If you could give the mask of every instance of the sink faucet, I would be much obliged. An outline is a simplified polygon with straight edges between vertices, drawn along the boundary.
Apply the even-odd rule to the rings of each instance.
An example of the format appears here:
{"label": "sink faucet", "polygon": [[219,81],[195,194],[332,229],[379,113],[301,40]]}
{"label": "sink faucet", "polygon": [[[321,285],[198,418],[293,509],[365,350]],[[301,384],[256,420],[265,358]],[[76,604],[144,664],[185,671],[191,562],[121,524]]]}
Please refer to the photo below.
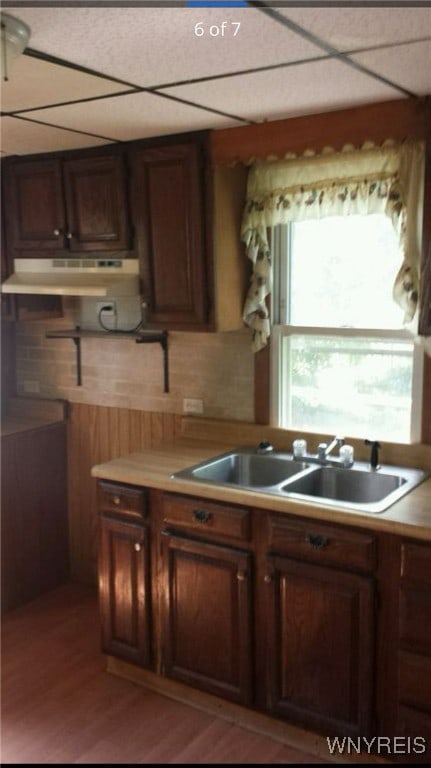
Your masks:
{"label": "sink faucet", "polygon": [[332,440],[329,444],[323,442],[318,444],[318,451],[317,456],[321,463],[326,463],[330,453],[336,446],[341,447],[344,443],[344,438],[336,436]]}
{"label": "sink faucet", "polygon": [[329,444],[324,442],[319,443],[316,454],[311,454],[306,451],[306,444],[304,440],[293,441],[293,450],[294,458],[302,460],[311,463],[315,463],[321,465],[327,465],[349,467],[353,466],[353,450],[351,446],[345,446],[345,453],[340,452],[340,457],[329,457],[329,455],[336,446],[340,447],[344,445],[344,437],[335,436]]}

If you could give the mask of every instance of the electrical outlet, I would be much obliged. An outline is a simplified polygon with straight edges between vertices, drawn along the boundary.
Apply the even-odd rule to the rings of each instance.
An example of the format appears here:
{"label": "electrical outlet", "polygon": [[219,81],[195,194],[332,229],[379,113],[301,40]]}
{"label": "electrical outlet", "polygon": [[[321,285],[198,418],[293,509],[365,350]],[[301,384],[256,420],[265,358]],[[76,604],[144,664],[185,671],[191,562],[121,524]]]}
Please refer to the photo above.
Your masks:
{"label": "electrical outlet", "polygon": [[185,398],[183,400],[183,413],[188,414],[199,415],[203,414],[203,399]]}
{"label": "electrical outlet", "polygon": [[100,313],[103,318],[114,317],[116,314],[116,302],[111,300],[106,301],[100,301],[96,302],[96,311],[98,318]]}
{"label": "electrical outlet", "polygon": [[116,330],[117,322],[116,302],[112,300],[108,300],[104,301],[96,301],[96,317],[99,324],[103,328],[107,330]]}

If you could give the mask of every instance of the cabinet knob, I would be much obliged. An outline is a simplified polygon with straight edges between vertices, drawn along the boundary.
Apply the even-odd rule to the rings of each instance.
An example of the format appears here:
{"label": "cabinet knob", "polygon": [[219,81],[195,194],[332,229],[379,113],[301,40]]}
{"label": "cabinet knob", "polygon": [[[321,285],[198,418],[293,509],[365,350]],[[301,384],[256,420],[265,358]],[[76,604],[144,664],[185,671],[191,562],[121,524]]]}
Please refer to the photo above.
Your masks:
{"label": "cabinet knob", "polygon": [[121,501],[120,497],[118,496],[114,496],[113,499],[113,501],[116,506],[120,505]]}
{"label": "cabinet knob", "polygon": [[271,574],[267,573],[264,577],[264,582],[267,583],[271,583],[273,578]]}
{"label": "cabinet knob", "polygon": [[307,535],[306,538],[307,543],[315,549],[322,549],[326,547],[329,543],[329,539],[327,537],[319,535]]}
{"label": "cabinet knob", "polygon": [[212,515],[211,512],[209,512],[205,510],[199,509],[195,509],[192,514],[193,518],[194,521],[203,524],[208,523],[211,519]]}
{"label": "cabinet knob", "polygon": [[140,552],[141,550],[141,544],[138,542],[137,541],[134,545],[134,548],[136,552]]}
{"label": "cabinet knob", "polygon": [[74,235],[70,232],[69,231],[66,235],[66,238],[69,240],[71,240],[73,236]]}
{"label": "cabinet knob", "polygon": [[61,230],[59,228],[55,228],[53,231],[53,234],[58,237],[61,233]]}
{"label": "cabinet knob", "polygon": [[243,571],[239,570],[237,573],[237,580],[240,581],[245,581],[247,577],[246,573]]}

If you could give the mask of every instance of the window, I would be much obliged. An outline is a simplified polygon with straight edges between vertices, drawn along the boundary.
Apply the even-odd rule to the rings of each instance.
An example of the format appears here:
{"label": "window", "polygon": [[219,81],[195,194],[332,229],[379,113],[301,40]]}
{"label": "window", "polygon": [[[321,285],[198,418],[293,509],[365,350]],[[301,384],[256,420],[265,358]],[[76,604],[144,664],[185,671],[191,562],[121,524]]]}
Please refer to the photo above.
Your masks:
{"label": "window", "polygon": [[278,226],[273,229],[274,272],[272,361],[273,365],[273,421],[282,427],[295,430],[381,439],[396,442],[409,442],[419,439],[422,371],[422,356],[412,342],[412,336],[402,329],[403,312],[393,301],[390,290],[401,263],[400,246],[389,217],[379,214],[336,216]]}

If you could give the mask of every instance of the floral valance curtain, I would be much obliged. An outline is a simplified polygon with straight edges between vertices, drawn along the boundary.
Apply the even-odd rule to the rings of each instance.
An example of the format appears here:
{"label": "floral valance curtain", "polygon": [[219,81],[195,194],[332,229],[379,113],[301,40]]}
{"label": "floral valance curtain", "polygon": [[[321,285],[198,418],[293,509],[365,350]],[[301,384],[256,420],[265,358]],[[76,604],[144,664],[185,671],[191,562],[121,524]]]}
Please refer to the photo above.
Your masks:
{"label": "floral valance curtain", "polygon": [[380,147],[367,147],[357,150],[346,148],[340,153],[329,151],[320,155],[255,163],[249,170],[246,203],[242,221],[241,236],[253,265],[251,281],[243,312],[244,322],[253,329],[253,349],[257,351],[266,345],[270,332],[270,324],[266,298],[271,291],[272,279],[271,256],[267,230],[279,224],[338,215],[385,213],[390,217],[399,237],[403,259],[393,287],[393,297],[404,310],[404,323],[411,322],[415,316],[418,302],[421,248],[421,222],[424,163],[424,145],[420,142],[406,142],[396,146],[388,143]]}

